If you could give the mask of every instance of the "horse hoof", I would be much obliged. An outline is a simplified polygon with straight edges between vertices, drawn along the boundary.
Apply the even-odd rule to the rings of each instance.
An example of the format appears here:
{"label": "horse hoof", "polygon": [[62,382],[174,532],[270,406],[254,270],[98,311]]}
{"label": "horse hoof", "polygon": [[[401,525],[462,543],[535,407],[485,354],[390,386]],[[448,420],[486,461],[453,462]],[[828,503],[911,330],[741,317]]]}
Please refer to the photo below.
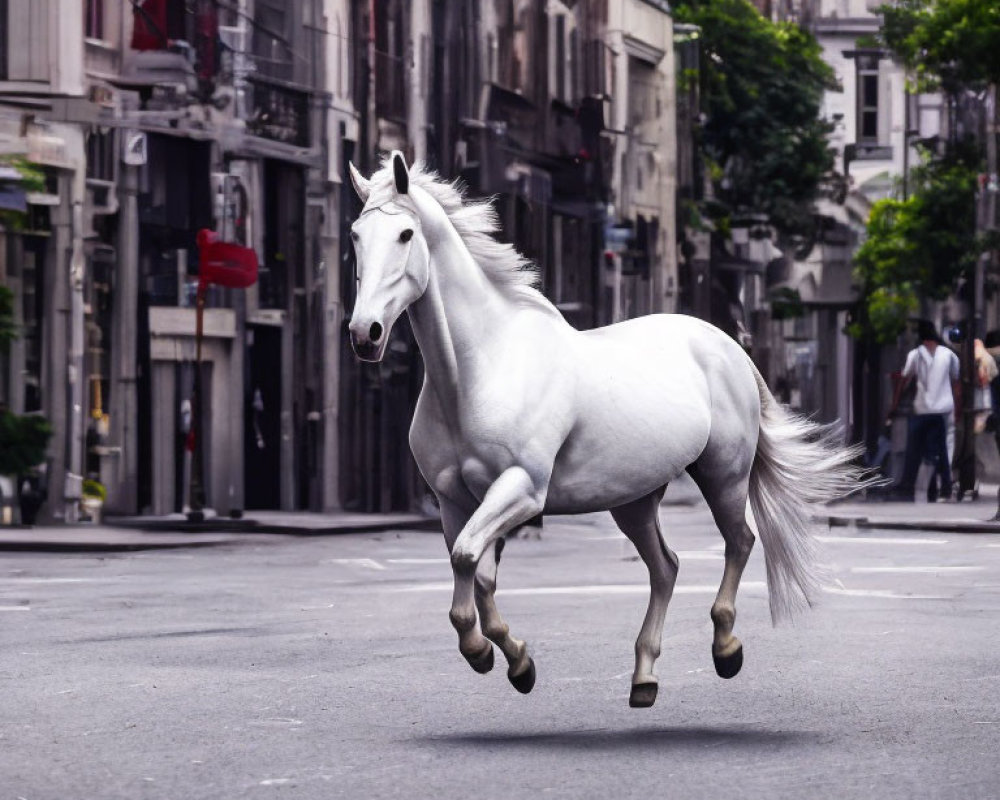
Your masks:
{"label": "horse hoof", "polygon": [[486,649],[482,655],[475,657],[466,657],[468,662],[475,672],[481,674],[485,674],[491,671],[494,665],[494,654],[492,645],[487,645]]}
{"label": "horse hoof", "polygon": [[515,689],[522,694],[527,694],[531,692],[535,683],[536,677],[536,672],[533,660],[529,657],[529,664],[527,669],[518,675],[508,675],[509,680]]}
{"label": "horse hoof", "polygon": [[715,669],[720,678],[730,679],[736,676],[740,671],[743,664],[743,654],[742,643],[732,654],[726,656],[718,656],[713,653],[713,658]]}
{"label": "horse hoof", "polygon": [[657,697],[658,687],[658,683],[649,682],[632,685],[629,700],[629,706],[633,708],[647,708],[653,706]]}

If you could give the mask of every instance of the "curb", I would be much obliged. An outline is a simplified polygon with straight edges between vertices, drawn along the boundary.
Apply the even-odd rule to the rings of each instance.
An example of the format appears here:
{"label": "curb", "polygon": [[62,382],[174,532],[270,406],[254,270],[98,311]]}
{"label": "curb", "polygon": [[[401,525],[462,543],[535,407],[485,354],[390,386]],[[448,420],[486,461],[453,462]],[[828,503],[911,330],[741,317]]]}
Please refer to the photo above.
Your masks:
{"label": "curb", "polygon": [[181,520],[151,520],[106,518],[105,523],[108,527],[149,532],[190,533],[276,534],[301,537],[380,532],[399,529],[441,532],[441,523],[438,518],[429,517],[410,520],[374,520],[366,522],[308,526],[264,522],[251,519],[240,519],[220,518],[198,522],[189,522]]}
{"label": "curb", "polygon": [[830,528],[843,527],[867,530],[876,529],[939,532],[974,534],[1000,534],[1000,521],[923,520],[897,520],[859,516],[822,515],[813,518],[815,522],[826,525]]}
{"label": "curb", "polygon": [[[78,527],[71,526],[33,538],[33,526],[0,528],[0,552],[22,552],[75,554],[129,552],[245,544],[249,541],[259,542],[268,537],[304,537],[373,533],[397,530],[441,532],[441,520],[431,517],[406,520],[375,520],[353,523],[307,526],[263,522],[250,519],[214,519],[197,522],[187,522],[183,520],[143,520],[139,518],[105,518],[105,536],[74,538],[74,531],[80,532]],[[18,538],[5,538],[8,532],[18,531]]]}
{"label": "curb", "polygon": [[110,541],[96,542],[50,541],[37,541],[23,540],[7,542],[0,542],[0,552],[20,552],[74,554],[101,553],[115,553],[190,548],[203,548],[238,543],[237,539],[166,542],[114,542]]}

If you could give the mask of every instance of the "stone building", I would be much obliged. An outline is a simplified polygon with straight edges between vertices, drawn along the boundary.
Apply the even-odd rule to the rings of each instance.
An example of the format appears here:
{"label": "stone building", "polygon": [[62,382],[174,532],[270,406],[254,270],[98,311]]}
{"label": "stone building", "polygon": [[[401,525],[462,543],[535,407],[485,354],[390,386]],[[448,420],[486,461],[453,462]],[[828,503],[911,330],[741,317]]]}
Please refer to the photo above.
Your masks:
{"label": "stone building", "polygon": [[260,281],[248,292],[212,288],[206,313],[204,373],[205,484],[208,504],[222,514],[250,508],[323,508],[337,505],[325,452],[336,447],[335,364],[323,359],[326,339],[335,331],[338,198],[329,174],[326,20],[336,4],[322,0],[239,0],[232,3],[174,0],[6,0],[0,4],[0,38],[5,65],[0,82],[0,108],[10,149],[52,172],[53,191],[28,218],[46,228],[6,235],[6,274],[16,287],[24,334],[9,361],[9,402],[17,409],[41,408],[55,426],[49,469],[48,517],[73,519],[81,476],[99,479],[107,489],[108,511],[163,514],[181,510],[186,503],[185,434],[193,375],[193,288],[197,279],[196,232],[208,227],[255,248],[260,258]]}

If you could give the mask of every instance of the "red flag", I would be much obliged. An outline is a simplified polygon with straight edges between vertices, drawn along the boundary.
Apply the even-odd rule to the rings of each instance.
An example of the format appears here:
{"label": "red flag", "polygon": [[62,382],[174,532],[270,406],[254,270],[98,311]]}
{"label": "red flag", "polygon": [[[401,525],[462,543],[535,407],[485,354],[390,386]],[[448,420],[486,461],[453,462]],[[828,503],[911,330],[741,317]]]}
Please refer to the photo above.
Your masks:
{"label": "red flag", "polygon": [[133,7],[133,33],[131,43],[132,49],[141,51],[150,50],[163,50],[168,46],[167,27],[167,6],[168,0],[139,0]]}
{"label": "red flag", "polygon": [[200,282],[217,284],[229,288],[246,288],[256,283],[258,271],[258,261],[254,250],[237,244],[219,241],[217,232],[202,228],[197,235],[197,243],[199,250],[199,268]]}

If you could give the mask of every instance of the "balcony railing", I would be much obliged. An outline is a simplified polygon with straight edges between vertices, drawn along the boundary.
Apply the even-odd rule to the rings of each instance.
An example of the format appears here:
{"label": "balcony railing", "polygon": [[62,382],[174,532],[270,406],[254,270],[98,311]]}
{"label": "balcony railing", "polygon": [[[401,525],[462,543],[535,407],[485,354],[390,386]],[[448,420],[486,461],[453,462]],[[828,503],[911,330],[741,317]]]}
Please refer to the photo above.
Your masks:
{"label": "balcony railing", "polygon": [[247,122],[247,128],[253,135],[306,148],[310,145],[310,106],[308,93],[272,84],[251,78],[248,91],[248,104],[250,116]]}

